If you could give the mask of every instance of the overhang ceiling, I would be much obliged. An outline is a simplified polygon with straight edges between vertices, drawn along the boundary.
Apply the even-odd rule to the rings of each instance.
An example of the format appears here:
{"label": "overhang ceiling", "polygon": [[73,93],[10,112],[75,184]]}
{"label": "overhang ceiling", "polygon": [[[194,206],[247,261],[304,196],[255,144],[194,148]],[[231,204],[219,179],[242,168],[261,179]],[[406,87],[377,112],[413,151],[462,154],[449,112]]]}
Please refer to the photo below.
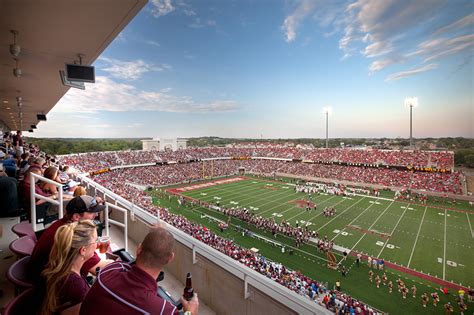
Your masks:
{"label": "overhang ceiling", "polygon": [[[17,96],[22,98],[22,129],[27,130],[38,123],[36,115],[40,113],[47,114],[70,88],[62,85],[58,70],[63,70],[65,63],[71,63],[78,59],[78,53],[84,55],[82,62],[88,65],[92,64],[114,39],[146,4],[146,0],[0,0],[0,119],[11,130],[20,129],[20,110],[17,104]],[[17,42],[21,47],[21,53],[18,57],[18,66],[22,71],[22,77],[14,77],[15,60],[8,49],[13,42],[12,30],[18,31]]]}

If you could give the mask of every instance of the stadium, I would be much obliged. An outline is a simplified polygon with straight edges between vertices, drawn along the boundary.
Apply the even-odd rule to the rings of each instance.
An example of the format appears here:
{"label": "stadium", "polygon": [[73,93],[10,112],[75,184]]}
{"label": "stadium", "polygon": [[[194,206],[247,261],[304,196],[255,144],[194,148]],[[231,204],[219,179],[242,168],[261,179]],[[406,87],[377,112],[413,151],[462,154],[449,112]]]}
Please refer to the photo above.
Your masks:
{"label": "stadium", "polygon": [[[73,13],[70,5],[48,0],[41,4],[0,2],[0,16],[6,23],[2,27],[2,45],[11,49],[0,53],[0,60],[7,62],[22,50],[16,40],[26,47],[25,65],[29,70],[23,75],[16,60],[15,76],[3,79],[5,88],[0,90],[3,106],[15,106],[19,113],[6,109],[0,114],[2,165],[0,180],[1,187],[3,272],[2,314],[85,314],[114,312],[136,314],[174,313],[191,314],[204,314],[452,314],[467,314],[473,307],[474,203],[471,173],[458,169],[453,149],[418,148],[413,144],[411,114],[417,99],[407,98],[410,115],[410,139],[408,146],[396,149],[371,146],[328,145],[328,124],[329,110],[325,109],[326,145],[320,148],[310,145],[261,139],[218,145],[193,146],[186,138],[143,139],[141,150],[127,150],[54,154],[35,144],[34,138],[23,139],[21,131],[47,126],[46,116],[70,89],[80,89],[96,75],[83,68],[75,74],[73,66],[90,67],[106,48],[147,5],[147,0],[125,0],[112,4],[111,0],[83,4]],[[90,212],[99,204],[103,209],[94,214],[94,239],[82,247],[95,246],[90,256],[109,263],[78,275],[89,282],[83,300],[47,309],[50,294],[41,291],[45,285],[51,293],[49,276],[58,254],[62,228],[51,234],[49,230],[62,220],[68,226],[80,225],[83,219],[73,219],[72,205],[82,194],[92,198],[82,214]],[[153,298],[128,291],[124,281],[114,294],[106,284],[108,273],[118,268],[125,273],[141,268],[150,275]],[[172,259],[153,269],[145,260],[149,235],[160,229],[166,230],[174,241]],[[37,283],[30,273],[36,252],[47,236],[55,243],[43,272],[44,282]],[[181,297],[186,273],[192,273],[192,288],[199,296],[186,301]],[[116,300],[102,311],[93,296],[110,294]],[[162,311],[140,304],[140,299],[163,302]],[[64,30],[43,22],[59,16],[75,23],[58,20]],[[164,1],[158,9],[188,7]],[[40,35],[58,40],[39,43],[32,39]],[[69,63],[77,52],[84,52],[86,57],[79,56],[80,64]],[[109,237],[105,252],[98,245],[103,236]],[[48,50],[56,52],[47,58],[35,52]],[[151,270],[164,271],[165,279],[157,277]],[[27,17],[35,18],[32,22],[18,22]],[[33,30],[36,21],[41,26]]]}

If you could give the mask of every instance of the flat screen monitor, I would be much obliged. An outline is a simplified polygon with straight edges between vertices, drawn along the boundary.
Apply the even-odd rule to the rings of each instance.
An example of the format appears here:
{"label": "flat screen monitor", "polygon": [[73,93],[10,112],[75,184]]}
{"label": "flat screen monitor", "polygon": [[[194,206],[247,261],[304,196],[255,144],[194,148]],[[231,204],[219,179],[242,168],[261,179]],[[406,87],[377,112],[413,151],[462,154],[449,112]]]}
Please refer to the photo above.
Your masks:
{"label": "flat screen monitor", "polygon": [[46,120],[46,115],[44,114],[37,114],[37,119],[40,121],[46,121],[47,119]]}
{"label": "flat screen monitor", "polygon": [[67,79],[71,81],[87,82],[91,83],[95,83],[95,68],[94,66],[90,66],[71,64],[66,64],[66,71]]}

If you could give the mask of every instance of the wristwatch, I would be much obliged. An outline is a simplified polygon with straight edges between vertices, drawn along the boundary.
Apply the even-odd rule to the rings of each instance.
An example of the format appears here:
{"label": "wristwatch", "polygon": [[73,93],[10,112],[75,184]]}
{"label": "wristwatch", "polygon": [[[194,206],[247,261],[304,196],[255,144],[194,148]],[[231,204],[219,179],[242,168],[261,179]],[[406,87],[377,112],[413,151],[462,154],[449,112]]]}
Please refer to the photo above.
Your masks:
{"label": "wristwatch", "polygon": [[190,311],[186,311],[185,310],[184,315],[192,315],[192,312]]}

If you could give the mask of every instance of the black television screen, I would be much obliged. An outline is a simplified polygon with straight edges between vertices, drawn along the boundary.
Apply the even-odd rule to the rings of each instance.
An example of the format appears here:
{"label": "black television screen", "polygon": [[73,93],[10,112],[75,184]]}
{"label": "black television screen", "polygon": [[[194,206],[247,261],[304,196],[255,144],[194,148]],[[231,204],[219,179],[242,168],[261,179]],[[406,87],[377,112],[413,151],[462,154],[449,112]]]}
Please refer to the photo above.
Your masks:
{"label": "black television screen", "polygon": [[66,72],[67,78],[68,80],[73,81],[86,82],[95,83],[95,69],[93,66],[89,66],[72,64],[66,64]]}
{"label": "black television screen", "polygon": [[46,115],[44,114],[37,114],[37,119],[40,121],[46,121],[47,119],[46,120]]}

